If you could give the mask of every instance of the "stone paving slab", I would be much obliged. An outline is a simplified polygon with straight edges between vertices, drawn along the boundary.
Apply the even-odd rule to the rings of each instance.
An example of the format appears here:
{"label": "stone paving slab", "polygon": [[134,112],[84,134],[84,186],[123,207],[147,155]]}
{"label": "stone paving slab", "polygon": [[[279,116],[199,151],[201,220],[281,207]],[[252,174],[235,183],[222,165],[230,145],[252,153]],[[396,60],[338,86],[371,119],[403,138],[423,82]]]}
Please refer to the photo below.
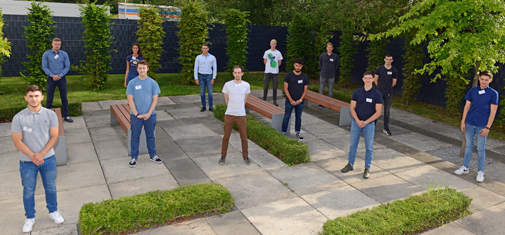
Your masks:
{"label": "stone paving slab", "polygon": [[214,181],[219,178],[221,178],[240,175],[243,174],[260,171],[263,170],[257,165],[253,161],[251,165],[246,165],[242,157],[242,154],[237,153],[233,154],[229,152],[226,158],[226,162],[224,165],[220,165],[218,162],[221,157],[221,154],[215,155],[210,155],[207,157],[193,158],[193,160],[198,166],[210,179]]}
{"label": "stone paving slab", "polygon": [[313,163],[306,163],[288,167],[284,167],[267,171],[276,178],[287,187],[293,191],[298,195],[302,195],[314,193],[338,187],[346,184],[344,182]]}
{"label": "stone paving slab", "polygon": [[[200,95],[198,94],[196,94],[194,95],[175,96],[171,96],[170,99],[174,102],[179,105],[179,103],[200,103],[201,101]],[[207,95],[206,96],[207,98]]]}
{"label": "stone paving slab", "polygon": [[108,184],[139,179],[149,177],[163,175],[167,173],[168,171],[164,164],[158,164],[151,161],[148,154],[144,154],[139,156],[136,167],[130,168],[128,164],[131,158],[118,158],[105,160],[101,160],[101,164],[106,180]]}
{"label": "stone paving slab", "polygon": [[90,136],[90,135],[87,130],[73,129],[75,130],[65,130],[65,137],[66,143],[67,145],[83,143],[88,143],[92,142]]}
{"label": "stone paving slab", "polygon": [[69,144],[66,145],[67,153],[67,164],[69,165],[79,163],[94,161],[98,161],[98,156],[94,150],[94,146],[91,142],[85,142],[87,143]]}
{"label": "stone paving slab", "polygon": [[87,113],[83,114],[84,119],[86,123],[87,128],[91,128],[100,127],[110,126],[110,110],[97,110],[99,111],[94,111]]}
{"label": "stone paving slab", "polygon": [[187,159],[189,158],[185,152],[162,130],[157,128],[156,137],[156,151],[158,156],[164,161],[170,160]]}
{"label": "stone paving slab", "polygon": [[[210,156],[221,155],[222,139],[221,137],[216,135],[217,136],[197,137],[199,138],[177,140],[176,142],[179,147],[191,158],[206,157]],[[233,146],[229,145],[228,150],[228,154],[239,153]]]}
{"label": "stone paving slab", "polygon": [[206,218],[207,221],[212,228],[217,234],[222,235],[234,235],[238,233],[242,235],[257,235],[261,234],[258,231],[240,211],[235,211],[219,215]]}
{"label": "stone paving slab", "polygon": [[314,123],[312,124],[308,124],[303,126],[302,129],[303,129],[312,134],[322,139],[328,139],[343,135],[349,135],[348,131],[344,129],[328,123]]}
{"label": "stone paving slab", "polygon": [[63,225],[48,229],[44,230],[36,231],[31,233],[31,235],[77,235],[77,228],[76,224],[72,223],[64,223]]}
{"label": "stone paving slab", "polygon": [[3,152],[12,152],[17,151],[17,149],[14,145],[13,139],[12,136],[3,136],[5,137],[0,137],[0,148],[2,151]]}
{"label": "stone paving slab", "polygon": [[189,235],[216,235],[212,228],[207,222],[204,218],[201,219],[191,220],[183,223],[166,226],[137,233],[139,235],[182,235],[180,234]]}
{"label": "stone paving slab", "polygon": [[322,229],[323,224],[326,222],[327,218],[302,199],[296,197],[266,204],[251,208],[242,210],[243,213],[260,232],[265,235],[271,235],[314,234],[318,234]]}
{"label": "stone paving slab", "polygon": [[[20,198],[22,199],[23,192],[23,188],[21,180],[21,178],[19,170],[19,166],[18,165],[17,171],[13,171],[4,173],[0,173],[0,176],[2,180],[0,186],[3,190],[0,190],[0,202],[6,200],[8,200],[16,198]],[[42,181],[37,181],[38,185]],[[36,191],[35,193],[41,193]],[[39,177],[37,178],[40,178],[40,174]]]}
{"label": "stone paving slab", "polygon": [[174,118],[165,111],[166,110],[160,109],[161,110],[156,109],[156,119],[157,123],[159,121],[174,120]]}
{"label": "stone paving slab", "polygon": [[100,102],[83,102],[82,105],[82,109],[83,113],[87,113],[99,110],[102,110],[102,108],[99,103]]}
{"label": "stone paving slab", "polygon": [[190,185],[202,183],[213,183],[209,178],[191,159],[187,158],[188,159],[171,160],[163,162],[170,171],[180,185]]}
{"label": "stone paving slab", "polygon": [[382,150],[378,150],[374,151],[374,155],[373,164],[374,164],[388,171],[393,172],[403,171],[406,170],[421,166],[425,166],[426,164],[422,162],[412,158],[404,155],[394,150],[388,149],[384,149]]}
{"label": "stone paving slab", "polygon": [[442,226],[422,234],[425,235],[475,235],[475,234],[471,232],[457,224],[457,222],[452,222],[450,223]]}
{"label": "stone paving slab", "polygon": [[[235,206],[239,208],[243,213],[245,208],[249,208],[266,204],[270,204],[273,202],[290,198],[296,197],[296,194],[292,193],[289,189],[265,171],[259,171],[246,174],[243,174],[225,178],[219,178],[214,180],[215,183],[221,184],[227,188],[235,198],[236,203]],[[249,220],[254,223],[248,215],[244,213]]]}
{"label": "stone paving slab", "polygon": [[[2,234],[23,234],[22,229],[25,218],[26,220],[23,204],[23,197],[22,193],[15,197],[8,200],[1,200],[5,197],[0,196],[0,207],[3,213],[0,213],[0,228],[2,228]],[[36,222],[33,228],[35,230],[40,230],[39,220],[45,217],[47,217],[48,210],[42,207],[40,210],[36,209]],[[36,201],[36,205],[41,203],[45,206],[45,201]],[[21,186],[21,182],[19,180],[19,186]],[[12,212],[10,213],[5,213],[6,212]]]}
{"label": "stone paving slab", "polygon": [[128,136],[126,134],[120,125],[117,126],[112,126],[96,128],[91,128],[89,129],[89,133],[93,142],[95,142],[95,143],[104,141],[117,139],[120,138],[124,138]]}
{"label": "stone paving slab", "polygon": [[65,132],[68,130],[76,130],[74,129],[82,130],[86,130],[86,123],[84,122],[84,118],[81,116],[77,117],[72,117],[73,121],[74,122],[70,123],[65,121],[63,121],[64,130]]}
{"label": "stone paving slab", "polygon": [[372,178],[365,180],[361,182],[353,183],[351,185],[365,194],[381,203],[385,203],[400,199],[403,199],[410,196],[420,194],[426,191],[426,189],[412,184],[400,178],[393,175],[391,175],[378,178]]}
{"label": "stone paving slab", "polygon": [[120,158],[124,160],[124,161],[128,161],[129,158],[127,148],[127,142],[126,138],[122,139],[116,139],[104,141],[93,143],[98,157],[101,160],[113,159]]}
{"label": "stone paving slab", "polygon": [[[57,172],[58,176],[56,180],[56,185],[58,192],[68,190],[84,188],[91,186],[100,185],[106,184],[102,170],[98,161],[87,162],[67,165],[57,167]],[[42,183],[37,184],[36,191],[43,192],[44,190]]]}
{"label": "stone paving slab", "polygon": [[471,189],[461,192],[473,199],[470,208],[471,211],[478,210],[482,210],[488,208],[488,207],[496,205],[505,201],[505,197],[503,196],[481,187],[477,187],[472,189]]}
{"label": "stone paving slab", "polygon": [[179,186],[179,185],[175,179],[170,173],[171,172],[167,172],[160,175],[155,176],[151,177],[147,177],[134,180],[131,180],[109,184],[109,188],[112,196],[115,200],[120,197],[131,196],[157,190],[168,190],[173,189]]}
{"label": "stone paving slab", "polygon": [[8,137],[12,138],[12,131],[11,126],[12,128],[12,123],[10,122],[8,123],[0,123],[0,137]]}
{"label": "stone paving slab", "polygon": [[369,208],[370,209],[375,206],[380,205],[380,203],[352,187],[348,185],[344,185],[328,190],[301,196],[304,200],[319,211],[329,219],[332,220],[338,217],[346,216],[361,210]]}
{"label": "stone paving slab", "polygon": [[110,110],[110,105],[124,104],[128,104],[128,103],[127,99],[123,99],[121,100],[114,100],[98,101],[99,104],[103,110]]}
{"label": "stone paving slab", "polygon": [[[390,124],[389,127],[392,134],[393,135],[398,135],[411,133],[411,131],[401,127],[402,126],[394,125],[392,124],[390,120]],[[384,127],[384,123],[382,119],[379,119],[376,124],[375,131],[375,136],[383,136],[389,138],[383,131]]]}
{"label": "stone paving slab", "polygon": [[193,108],[182,108],[176,109],[166,110],[173,118],[178,119],[184,119],[201,117],[205,117],[209,118],[214,116],[212,112],[204,111],[206,112],[200,112],[200,108],[196,107],[191,107]]}
{"label": "stone paving slab", "polygon": [[426,136],[416,133],[408,133],[410,134],[397,135],[393,135],[389,137],[389,138],[421,151],[427,151],[439,148],[444,147],[450,146],[450,144],[430,138]]}
{"label": "stone paving slab", "polygon": [[[248,139],[248,147],[249,157],[254,163],[258,164],[261,168],[266,169],[273,169],[281,167],[288,166],[278,158],[259,146],[255,143]],[[232,133],[230,137],[230,144],[236,149],[240,152],[242,152],[241,146],[241,142],[240,137],[238,133]]]}
{"label": "stone paving slab", "polygon": [[[330,173],[347,183],[350,184],[364,181],[363,175],[364,169],[364,160],[360,158],[356,158],[354,166],[354,170],[346,173],[342,173],[341,170],[343,168],[347,165],[348,161],[347,157],[341,157],[339,158],[335,158],[318,161],[314,162],[316,164]],[[391,175],[392,174],[372,164],[370,171],[371,179],[381,178],[382,177]]]}
{"label": "stone paving slab", "polygon": [[332,145],[325,141],[320,139],[321,140],[304,141],[304,143],[308,145],[310,153],[310,157],[312,161],[317,161],[331,158],[339,156],[347,156],[348,154],[349,153]]}
{"label": "stone paving slab", "polygon": [[476,234],[483,235],[487,235],[504,234],[503,226],[502,226],[505,222],[505,203],[501,203],[501,204],[487,208],[487,209],[479,211],[473,214],[459,220],[456,223],[466,229]]}
{"label": "stone paving slab", "polygon": [[454,139],[461,140],[464,136],[464,134],[460,129],[450,125],[444,123],[433,121],[429,122],[419,123],[413,124],[413,125],[422,129],[437,133]]}
{"label": "stone paving slab", "polygon": [[19,151],[11,151],[9,152],[3,152],[0,156],[0,173],[15,172],[19,172],[19,158],[20,154]]}
{"label": "stone paving slab", "polygon": [[174,105],[177,104],[168,97],[159,97],[158,100],[157,106],[170,105]]}
{"label": "stone paving slab", "polygon": [[193,139],[197,136],[199,137],[203,137],[218,136],[217,134],[202,124],[195,124],[191,125],[179,126],[174,126],[165,128],[165,132],[175,141],[186,139]]}
{"label": "stone paving slab", "polygon": [[412,124],[417,123],[428,123],[434,121],[431,119],[427,118],[416,115],[409,112],[408,112],[393,108],[391,108],[390,111],[390,117],[393,119]]}

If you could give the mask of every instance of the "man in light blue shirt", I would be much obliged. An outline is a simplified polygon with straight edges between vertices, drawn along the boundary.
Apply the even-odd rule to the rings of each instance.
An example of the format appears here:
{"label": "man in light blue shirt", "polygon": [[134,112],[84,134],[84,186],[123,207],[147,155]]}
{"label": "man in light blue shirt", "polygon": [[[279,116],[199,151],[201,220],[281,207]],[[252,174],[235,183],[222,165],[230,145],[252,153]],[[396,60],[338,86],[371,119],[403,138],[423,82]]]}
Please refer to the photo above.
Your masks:
{"label": "man in light blue shirt", "polygon": [[202,44],[202,51],[203,53],[197,56],[195,61],[194,72],[195,81],[197,85],[200,85],[201,94],[201,99],[202,107],[200,111],[204,112],[206,109],[205,88],[207,88],[209,104],[209,111],[213,111],[213,86],[217,73],[217,63],[216,58],[212,55],[208,53],[209,49],[208,44]]}
{"label": "man in light blue shirt", "polygon": [[57,85],[59,90],[62,103],[62,114],[65,121],[70,122],[74,122],[69,116],[69,111],[67,95],[67,83],[65,75],[67,74],[70,68],[70,63],[69,58],[67,53],[61,50],[61,39],[55,37],[52,42],[52,50],[47,51],[43,54],[42,63],[42,68],[48,77],[46,87],[47,93],[46,108],[51,110],[55,90]]}

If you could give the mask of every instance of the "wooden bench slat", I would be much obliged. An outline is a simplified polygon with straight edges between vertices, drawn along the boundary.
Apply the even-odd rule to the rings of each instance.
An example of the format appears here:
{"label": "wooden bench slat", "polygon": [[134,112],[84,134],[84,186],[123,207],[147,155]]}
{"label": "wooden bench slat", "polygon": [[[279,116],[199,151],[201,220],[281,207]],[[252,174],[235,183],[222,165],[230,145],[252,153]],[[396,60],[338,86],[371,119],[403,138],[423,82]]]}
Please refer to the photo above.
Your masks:
{"label": "wooden bench slat", "polygon": [[56,109],[51,109],[56,113],[58,120],[59,137],[64,136],[65,136],[64,131],[63,119],[62,118],[61,109],[59,108],[54,108]]}
{"label": "wooden bench slat", "polygon": [[128,129],[130,129],[130,122],[129,118],[125,117],[124,113],[125,107],[122,105],[111,105],[110,107],[111,111],[118,121],[121,126],[125,132],[126,133],[128,133]]}
{"label": "wooden bench slat", "polygon": [[257,112],[266,117],[272,119],[273,114],[283,114],[284,110],[272,104],[266,102],[254,96],[249,96],[246,103],[246,107]]}
{"label": "wooden bench slat", "polygon": [[344,107],[350,107],[350,104],[321,94],[308,90],[305,98],[309,101],[319,104],[334,110],[341,112],[341,108]]}

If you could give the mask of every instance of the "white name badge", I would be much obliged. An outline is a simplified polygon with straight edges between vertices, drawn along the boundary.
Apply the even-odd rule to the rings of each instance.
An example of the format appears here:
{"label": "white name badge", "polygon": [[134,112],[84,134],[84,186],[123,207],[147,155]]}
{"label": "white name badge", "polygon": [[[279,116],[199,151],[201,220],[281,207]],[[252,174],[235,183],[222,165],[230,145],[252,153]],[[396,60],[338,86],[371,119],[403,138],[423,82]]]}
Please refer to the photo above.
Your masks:
{"label": "white name badge", "polygon": [[330,60],[332,63],[334,61],[331,57]]}
{"label": "white name badge", "polygon": [[54,58],[55,59],[59,58],[59,55],[55,55]]}
{"label": "white name badge", "polygon": [[388,75],[392,75],[392,71],[388,71],[387,73]]}
{"label": "white name badge", "polygon": [[137,90],[141,89],[141,85],[136,85],[138,86],[135,86],[136,91]]}
{"label": "white name badge", "polygon": [[132,60],[137,60],[135,59],[137,58],[132,56]]}
{"label": "white name badge", "polygon": [[32,129],[24,126],[23,129],[23,131],[27,131],[26,132],[32,133]]}
{"label": "white name badge", "polygon": [[298,80],[298,84],[299,84],[303,83],[303,80]]}
{"label": "white name badge", "polygon": [[372,99],[370,98],[366,98],[366,102],[371,103],[372,103]]}
{"label": "white name badge", "polygon": [[485,90],[481,90],[477,92],[479,93],[479,95],[485,94]]}

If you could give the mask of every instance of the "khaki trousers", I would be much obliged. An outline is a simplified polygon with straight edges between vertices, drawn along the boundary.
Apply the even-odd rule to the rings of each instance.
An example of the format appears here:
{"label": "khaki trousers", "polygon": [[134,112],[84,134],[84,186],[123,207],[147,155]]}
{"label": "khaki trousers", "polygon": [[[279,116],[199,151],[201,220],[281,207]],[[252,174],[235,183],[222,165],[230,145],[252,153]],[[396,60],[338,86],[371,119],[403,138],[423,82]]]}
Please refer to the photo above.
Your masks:
{"label": "khaki trousers", "polygon": [[246,116],[239,116],[225,115],[224,134],[224,135],[222,143],[221,158],[225,158],[227,154],[228,147],[230,135],[233,128],[233,125],[236,123],[238,127],[241,140],[242,152],[243,157],[244,159],[248,157],[248,148],[247,129]]}

